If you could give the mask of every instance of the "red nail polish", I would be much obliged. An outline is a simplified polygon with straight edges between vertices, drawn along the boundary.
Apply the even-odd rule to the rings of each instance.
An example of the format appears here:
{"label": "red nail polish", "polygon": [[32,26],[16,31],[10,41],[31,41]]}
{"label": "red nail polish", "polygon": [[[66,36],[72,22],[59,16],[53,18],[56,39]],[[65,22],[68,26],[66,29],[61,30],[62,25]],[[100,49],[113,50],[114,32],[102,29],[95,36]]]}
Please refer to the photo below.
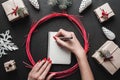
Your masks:
{"label": "red nail polish", "polygon": [[49,61],[50,61],[50,58],[46,59]]}
{"label": "red nail polish", "polygon": [[48,59],[45,58],[42,60],[46,61]]}
{"label": "red nail polish", "polygon": [[52,63],[52,60],[50,60],[49,63]]}
{"label": "red nail polish", "polygon": [[52,60],[49,60],[49,63],[52,63]]}
{"label": "red nail polish", "polygon": [[41,60],[37,61],[40,62],[41,62]]}

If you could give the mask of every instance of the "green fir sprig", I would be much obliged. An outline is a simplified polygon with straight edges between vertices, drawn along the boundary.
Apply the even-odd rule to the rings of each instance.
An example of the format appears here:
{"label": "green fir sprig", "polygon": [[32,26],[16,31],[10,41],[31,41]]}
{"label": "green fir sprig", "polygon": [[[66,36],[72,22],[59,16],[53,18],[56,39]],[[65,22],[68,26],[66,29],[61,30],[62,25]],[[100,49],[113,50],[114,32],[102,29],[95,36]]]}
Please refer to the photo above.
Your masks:
{"label": "green fir sprig", "polygon": [[24,17],[25,16],[24,12],[25,8],[18,8],[17,12],[20,17]]}
{"label": "green fir sprig", "polygon": [[49,0],[48,3],[50,5],[54,7],[54,6],[58,6],[61,10],[65,10],[66,9],[72,5],[72,0]]}

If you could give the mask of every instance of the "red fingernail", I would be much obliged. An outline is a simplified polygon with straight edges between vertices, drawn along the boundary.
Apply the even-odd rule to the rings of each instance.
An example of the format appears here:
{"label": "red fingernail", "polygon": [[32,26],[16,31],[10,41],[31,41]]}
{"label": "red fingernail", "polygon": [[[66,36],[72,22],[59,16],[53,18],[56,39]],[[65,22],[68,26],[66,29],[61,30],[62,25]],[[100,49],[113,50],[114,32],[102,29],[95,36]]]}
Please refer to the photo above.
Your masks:
{"label": "red fingernail", "polygon": [[50,61],[50,58],[46,59],[49,61]]}
{"label": "red fingernail", "polygon": [[52,60],[50,60],[49,63],[52,63]]}
{"label": "red fingernail", "polygon": [[42,60],[46,61],[48,59],[45,58]]}
{"label": "red fingernail", "polygon": [[56,36],[54,36],[53,37],[56,41]]}
{"label": "red fingernail", "polygon": [[52,63],[51,59],[49,58],[47,59],[49,63]]}
{"label": "red fingernail", "polygon": [[41,62],[41,60],[37,61],[40,62]]}

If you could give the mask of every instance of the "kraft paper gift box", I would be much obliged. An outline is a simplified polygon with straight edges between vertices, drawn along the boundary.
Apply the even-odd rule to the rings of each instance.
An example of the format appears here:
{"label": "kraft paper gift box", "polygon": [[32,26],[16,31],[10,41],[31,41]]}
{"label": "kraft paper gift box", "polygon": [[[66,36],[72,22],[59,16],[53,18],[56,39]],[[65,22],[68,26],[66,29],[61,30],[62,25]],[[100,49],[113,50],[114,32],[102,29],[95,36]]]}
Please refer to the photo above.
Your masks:
{"label": "kraft paper gift box", "polygon": [[110,18],[115,15],[113,11],[108,3],[106,3],[101,6],[95,9],[94,11],[97,16],[97,17],[101,23],[108,20]]}
{"label": "kraft paper gift box", "polygon": [[5,61],[4,65],[6,72],[8,72],[16,70],[16,68],[15,61],[13,60],[11,60],[6,62]]}
{"label": "kraft paper gift box", "polygon": [[2,6],[7,16],[9,21],[15,21],[21,18],[25,18],[24,17],[29,15],[29,14],[26,7],[25,6],[22,0],[9,0],[7,1],[3,3],[2,2]]}
{"label": "kraft paper gift box", "polygon": [[[120,57],[120,48],[112,41],[106,41],[92,56],[95,60],[96,59],[99,64],[101,64],[112,76],[120,67],[120,59],[119,61]],[[101,51],[105,51],[105,50],[109,51],[109,52],[112,57],[112,59],[105,61],[105,57],[102,57],[101,55]]]}

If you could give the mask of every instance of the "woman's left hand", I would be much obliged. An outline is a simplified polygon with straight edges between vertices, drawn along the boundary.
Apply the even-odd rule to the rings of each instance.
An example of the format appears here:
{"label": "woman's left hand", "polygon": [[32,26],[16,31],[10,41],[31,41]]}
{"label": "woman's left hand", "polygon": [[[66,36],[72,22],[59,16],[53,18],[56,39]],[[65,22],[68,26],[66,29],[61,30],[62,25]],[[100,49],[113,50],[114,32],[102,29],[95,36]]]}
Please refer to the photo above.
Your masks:
{"label": "woman's left hand", "polygon": [[[52,63],[52,61],[48,58],[49,59],[44,58],[42,61],[38,61],[35,65],[30,72],[28,76],[28,80],[49,80],[56,74],[54,73],[53,73],[49,75],[48,74],[49,71],[51,67]],[[47,75],[48,75],[48,76],[47,77]]]}

